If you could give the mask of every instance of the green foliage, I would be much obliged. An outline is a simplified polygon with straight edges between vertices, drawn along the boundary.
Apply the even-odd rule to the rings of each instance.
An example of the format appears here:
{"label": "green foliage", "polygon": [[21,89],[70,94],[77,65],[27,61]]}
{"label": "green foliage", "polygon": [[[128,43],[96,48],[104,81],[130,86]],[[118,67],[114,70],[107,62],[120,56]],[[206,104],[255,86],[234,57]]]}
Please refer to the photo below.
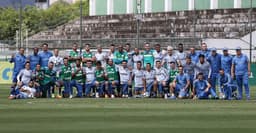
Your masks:
{"label": "green foliage", "polygon": [[[22,31],[24,35],[24,31],[28,30],[28,35],[32,35],[41,31],[44,30],[55,28],[60,25],[64,24],[70,21],[80,17],[80,1],[74,4],[70,4],[63,1],[64,0],[59,0],[59,1],[55,3],[49,8],[45,10],[39,9],[33,6],[29,6],[25,7],[22,11]],[[13,40],[15,39],[16,31],[19,30],[19,10],[15,10],[14,8],[9,7],[7,8],[0,8],[0,40]],[[83,16],[87,16],[89,11],[89,4],[88,0],[82,0],[83,14]]]}

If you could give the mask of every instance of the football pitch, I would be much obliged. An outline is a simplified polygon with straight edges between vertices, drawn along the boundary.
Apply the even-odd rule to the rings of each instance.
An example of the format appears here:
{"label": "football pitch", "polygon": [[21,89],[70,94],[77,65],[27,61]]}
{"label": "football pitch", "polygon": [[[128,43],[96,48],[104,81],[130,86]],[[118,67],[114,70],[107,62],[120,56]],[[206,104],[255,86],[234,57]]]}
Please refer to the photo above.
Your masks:
{"label": "football pitch", "polygon": [[81,132],[92,133],[130,133],[134,132],[153,133],[171,132],[190,133],[197,133],[201,132],[208,133],[228,132],[233,133],[256,133],[256,102],[255,97],[256,91],[256,87],[251,87],[251,96],[252,100],[248,101],[244,100],[238,101],[208,100],[176,100],[154,99],[90,99],[86,98],[80,99],[41,99],[19,100],[8,100],[9,86],[5,85],[0,85],[0,132],[3,133],[42,133],[50,133],[54,132],[65,133]]}

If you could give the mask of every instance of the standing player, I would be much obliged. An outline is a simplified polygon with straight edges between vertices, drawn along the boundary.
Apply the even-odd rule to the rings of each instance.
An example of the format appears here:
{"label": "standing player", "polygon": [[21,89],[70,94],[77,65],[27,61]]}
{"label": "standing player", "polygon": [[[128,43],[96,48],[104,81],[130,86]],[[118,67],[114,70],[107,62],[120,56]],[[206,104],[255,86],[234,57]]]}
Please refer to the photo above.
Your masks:
{"label": "standing player", "polygon": [[207,80],[204,80],[204,76],[203,73],[200,72],[197,76],[197,79],[194,81],[193,86],[193,99],[208,99],[209,97],[211,85],[209,84]]}
{"label": "standing player", "polygon": [[85,71],[83,67],[81,66],[81,62],[80,60],[76,60],[76,66],[73,67],[71,71],[72,73],[71,89],[70,95],[69,98],[73,98],[73,88],[74,86],[77,90],[77,93],[76,97],[82,98],[83,94],[82,95],[83,91],[83,84],[85,80]]}
{"label": "standing player", "polygon": [[114,59],[115,45],[113,44],[111,44],[109,50],[109,52],[107,54],[107,59],[112,59],[113,60]]}
{"label": "standing player", "polygon": [[69,59],[69,65],[72,67],[76,66],[76,60],[80,60],[81,57],[80,56],[79,52],[77,50],[77,45],[75,42],[73,45],[72,51],[70,51],[68,61]]}
{"label": "standing player", "polygon": [[135,69],[133,69],[132,76],[134,80],[134,85],[135,97],[141,97],[141,96],[143,93],[144,88],[143,87],[144,71],[142,69],[142,63],[143,62],[139,61],[137,63],[137,68]]}
{"label": "standing player", "polygon": [[97,61],[96,64],[96,68],[95,72],[96,80],[95,82],[96,90],[97,91],[95,96],[96,98],[103,97],[104,90],[105,80],[105,74],[104,70],[100,61]]}
{"label": "standing player", "polygon": [[163,97],[163,93],[167,93],[168,89],[167,84],[169,78],[168,73],[168,72],[165,68],[161,66],[161,61],[156,61],[156,66],[155,70],[156,80],[157,83],[154,90],[155,90],[155,92],[157,91],[156,88],[158,89],[158,97]]}
{"label": "standing player", "polygon": [[86,76],[85,87],[86,87],[85,90],[85,96],[88,97],[93,96],[93,94],[91,93],[95,86],[95,79],[96,81],[95,72],[95,67],[91,66],[94,64],[92,64],[93,62],[89,60],[89,61],[86,62],[85,72]]}
{"label": "standing player", "polygon": [[186,61],[187,53],[184,52],[183,44],[181,43],[179,43],[178,46],[178,51],[176,55],[177,55],[178,64],[179,66],[183,64],[185,64]]}
{"label": "standing player", "polygon": [[102,67],[105,67],[106,65],[106,54],[102,52],[102,48],[99,44],[97,47],[97,52],[95,54],[96,62],[100,61],[102,65]]}
{"label": "standing player", "polygon": [[221,67],[221,55],[216,52],[216,48],[212,48],[211,55],[209,55],[208,59],[207,59],[211,66],[211,70],[210,83],[213,90],[214,91],[216,92],[216,82],[218,77],[219,71]]}
{"label": "standing player", "polygon": [[231,71],[233,80],[235,78],[237,82],[238,88],[238,93],[239,93],[237,98],[240,100],[241,98],[242,100],[243,87],[242,87],[243,85],[245,89],[246,99],[249,100],[250,98],[250,93],[249,84],[248,82],[251,70],[250,67],[250,63],[248,57],[246,55],[242,54],[241,49],[242,48],[238,47],[236,49],[236,56],[233,58],[232,63],[232,67]]}
{"label": "standing player", "polygon": [[105,69],[105,76],[107,79],[107,81],[105,83],[106,90],[108,90],[108,94],[111,95],[111,98],[115,98],[115,94],[114,91],[118,84],[119,83],[118,78],[118,74],[115,66],[112,59],[108,59],[108,63]]}
{"label": "standing player", "polygon": [[[135,47],[134,52],[132,59],[134,64],[133,63],[133,68],[135,68],[136,70],[137,66],[137,62],[140,61],[142,62],[143,61],[143,54],[142,56],[139,52],[139,50],[140,49],[136,48]],[[144,63],[142,63],[142,64],[143,64]]]}
{"label": "standing player", "polygon": [[48,50],[48,45],[49,44],[45,43],[43,45],[43,49],[42,47],[43,51],[39,52],[38,54],[40,58],[40,65],[42,68],[47,67],[48,67],[49,58],[54,55]]}
{"label": "standing player", "polygon": [[183,99],[188,97],[188,92],[190,84],[190,79],[188,75],[187,74],[183,72],[183,67],[181,66],[178,67],[179,73],[175,78],[173,81],[171,88],[171,90],[170,90],[172,94],[171,95],[171,99],[175,99],[177,95],[179,97],[177,98]]}
{"label": "standing player", "polygon": [[201,46],[201,50],[199,52],[199,56],[201,54],[202,56],[203,54],[206,60],[210,54],[210,50],[207,48],[207,44],[206,43],[202,43]]}
{"label": "standing player", "polygon": [[210,81],[211,72],[211,70],[212,72],[211,67],[208,61],[205,60],[205,56],[202,54],[200,54],[199,57],[199,61],[196,65],[196,74],[201,73],[203,73],[204,77],[204,79]]}
{"label": "standing player", "polygon": [[154,61],[153,50],[150,49],[150,47],[149,43],[145,43],[144,47],[145,49],[143,53],[142,52],[143,58],[143,68],[147,67],[146,66],[146,64],[149,64],[147,63],[151,64],[152,69],[154,65]]}
{"label": "standing player", "polygon": [[168,54],[163,58],[162,65],[163,66],[167,69],[170,69],[170,64],[169,66],[170,62],[174,62],[175,64],[176,65],[177,65],[176,62],[177,64],[176,60],[177,62],[177,57],[173,52],[173,47],[169,46],[167,48],[167,52]]}
{"label": "standing player", "polygon": [[124,61],[123,59],[122,64],[120,67],[119,65],[119,69],[120,83],[122,91],[121,93],[123,98],[128,98],[128,87],[131,86],[132,79],[131,72],[128,68],[127,63],[127,61],[125,60]]}
{"label": "standing player", "polygon": [[40,58],[38,54],[38,50],[39,51],[37,47],[36,46],[33,50],[33,54],[32,54],[27,57],[27,59],[30,63],[30,66],[31,70],[35,70],[36,66],[36,65],[40,63]]}
{"label": "standing player", "polygon": [[[163,60],[164,56],[164,54],[162,53],[160,44],[156,44],[155,47],[155,51],[153,53],[154,60],[154,64],[156,65],[156,62],[159,61],[161,62]],[[153,67],[155,68],[156,66]]]}
{"label": "standing player", "polygon": [[228,48],[223,48],[223,55],[221,57],[221,68],[223,68],[226,74],[227,73],[231,75],[232,60],[233,58],[232,57],[228,52]]}
{"label": "standing player", "polygon": [[24,48],[20,48],[19,51],[20,52],[14,55],[13,54],[10,60],[10,63],[14,63],[13,73],[12,77],[12,81],[14,85],[12,86],[15,86],[17,82],[17,76],[19,73],[21,69],[25,68],[26,58],[24,54]]}
{"label": "standing player", "polygon": [[133,57],[134,51],[131,50],[131,44],[130,43],[126,43],[125,46],[125,50],[127,54],[128,58],[127,63],[129,69],[132,69],[133,67],[133,59],[132,61]]}
{"label": "standing player", "polygon": [[195,48],[191,47],[190,50],[189,56],[190,56],[193,63],[195,64],[199,61],[199,57],[197,56],[199,56],[197,52],[196,53]]}
{"label": "standing player", "polygon": [[155,82],[155,71],[150,69],[152,68],[152,67],[150,63],[147,63],[146,68],[145,72],[144,70],[144,74],[143,78],[144,76],[143,82],[144,80],[144,92],[146,92],[145,95],[146,97],[150,97],[151,95],[152,90],[153,92],[153,88],[155,85],[153,84],[157,84]]}
{"label": "standing player", "polygon": [[118,51],[115,51],[114,56],[114,60],[113,58],[115,65],[119,66],[120,65],[121,65],[123,60],[128,61],[128,57],[127,52],[126,53],[123,49],[123,46],[121,45],[118,46]]}
{"label": "standing player", "polygon": [[96,59],[92,52],[90,50],[90,44],[86,44],[85,46],[85,50],[82,54],[82,59],[83,67],[86,67],[86,62],[88,61],[92,61],[90,62],[94,63]]}

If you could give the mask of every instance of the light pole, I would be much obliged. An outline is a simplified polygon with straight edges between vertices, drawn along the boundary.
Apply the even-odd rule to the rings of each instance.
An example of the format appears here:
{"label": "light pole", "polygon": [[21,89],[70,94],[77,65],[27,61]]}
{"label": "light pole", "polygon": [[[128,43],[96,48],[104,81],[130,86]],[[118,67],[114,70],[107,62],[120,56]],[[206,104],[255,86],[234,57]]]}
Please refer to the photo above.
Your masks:
{"label": "light pole", "polygon": [[21,36],[22,32],[22,0],[20,0],[19,3],[20,7],[19,14],[19,38],[18,49],[21,47],[22,35]]}
{"label": "light pole", "polygon": [[137,35],[136,40],[137,38],[137,44],[136,42],[137,46],[138,47],[139,47],[140,39],[140,22],[142,18],[141,13],[141,0],[137,0],[137,10],[136,15],[137,29]]}
{"label": "light pole", "polygon": [[250,0],[250,12],[249,16],[250,20],[249,18],[250,30],[250,49],[249,47],[250,53],[250,65],[252,62],[252,0]]}
{"label": "light pole", "polygon": [[82,5],[82,0],[80,0],[80,54],[82,54],[82,17],[83,15],[82,10],[83,12]]}

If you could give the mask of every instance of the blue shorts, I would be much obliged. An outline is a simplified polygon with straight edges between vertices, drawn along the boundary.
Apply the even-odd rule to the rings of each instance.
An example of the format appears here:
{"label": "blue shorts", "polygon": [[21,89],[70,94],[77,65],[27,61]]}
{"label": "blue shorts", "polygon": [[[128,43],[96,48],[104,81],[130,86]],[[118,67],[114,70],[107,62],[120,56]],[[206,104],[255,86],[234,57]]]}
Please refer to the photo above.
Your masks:
{"label": "blue shorts", "polygon": [[143,91],[144,89],[144,87],[135,87],[134,90],[137,91]]}

